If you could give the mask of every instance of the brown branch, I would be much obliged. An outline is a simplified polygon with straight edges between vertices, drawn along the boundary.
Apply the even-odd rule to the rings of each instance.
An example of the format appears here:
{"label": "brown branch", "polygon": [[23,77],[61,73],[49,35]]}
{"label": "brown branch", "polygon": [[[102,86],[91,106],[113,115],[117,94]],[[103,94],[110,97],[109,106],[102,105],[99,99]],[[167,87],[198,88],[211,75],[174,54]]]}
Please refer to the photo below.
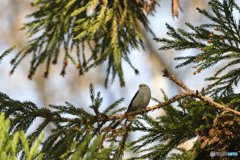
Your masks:
{"label": "brown branch", "polygon": [[[110,116],[110,117],[106,115],[99,113],[99,115],[97,116],[95,116],[92,118],[96,121],[94,122],[105,121],[109,121],[118,119],[122,119],[122,120],[127,117],[131,116],[135,116],[135,115],[144,113],[155,110],[170,104],[183,98],[187,96],[191,96],[191,93],[187,92],[184,92],[180,94],[176,96],[175,96],[167,101],[151,107],[148,107],[148,108],[136,111],[122,114],[120,115],[114,116]],[[47,115],[46,114],[42,115],[39,114],[36,116],[51,119],[52,121],[69,122],[77,123],[80,122],[75,119],[66,118],[56,117],[50,117]],[[26,113],[30,113],[33,112],[26,109],[22,108],[21,109],[17,109],[19,110]],[[91,121],[92,119],[88,118],[83,120],[87,123]]]}
{"label": "brown branch", "polygon": [[181,87],[185,90],[191,95],[196,98],[198,98],[203,101],[214,107],[215,107],[223,111],[229,112],[237,116],[240,116],[240,112],[237,111],[227,107],[228,106],[222,105],[220,104],[215,102],[209,98],[205,97],[202,95],[197,91],[195,92],[190,89],[181,81],[181,82],[179,81],[172,75],[166,70],[168,69],[164,69],[163,71],[164,75],[162,76],[166,77],[170,78],[170,79]]}
{"label": "brown branch", "polygon": [[[163,71],[164,75],[162,76],[167,77],[186,91],[180,94],[175,96],[167,101],[161,103],[157,105],[152,106],[145,109],[139,110],[133,112],[125,113],[120,115],[114,116],[108,116],[100,113],[96,116],[94,116],[91,118],[84,119],[85,124],[90,122],[90,121],[94,119],[95,122],[104,121],[109,121],[119,119],[123,120],[125,118],[131,116],[135,116],[135,115],[144,113],[155,110],[156,109],[160,109],[160,108],[171,104],[185,97],[190,96],[197,98],[207,103],[212,106],[217,108],[225,112],[229,112],[237,116],[240,116],[240,112],[239,112],[228,107],[215,102],[209,98],[205,97],[202,95],[197,91],[195,92],[187,87],[182,81],[178,81],[175,77],[168,72],[167,69],[164,69]],[[45,118],[49,118],[53,121],[68,122],[78,123],[80,121],[79,120],[67,118],[53,117],[50,118],[48,115],[42,115],[38,114],[37,116]],[[28,113],[32,112],[26,109],[22,108],[17,110]]]}

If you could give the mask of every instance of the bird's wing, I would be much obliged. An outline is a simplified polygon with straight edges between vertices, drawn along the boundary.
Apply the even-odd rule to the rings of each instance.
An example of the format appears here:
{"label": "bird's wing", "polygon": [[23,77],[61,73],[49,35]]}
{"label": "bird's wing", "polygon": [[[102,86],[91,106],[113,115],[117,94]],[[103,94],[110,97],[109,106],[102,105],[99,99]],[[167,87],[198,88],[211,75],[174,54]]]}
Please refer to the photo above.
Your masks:
{"label": "bird's wing", "polygon": [[127,113],[128,111],[129,113],[130,106],[131,106],[133,101],[136,97],[139,91],[137,91],[135,95],[132,99],[128,107]]}

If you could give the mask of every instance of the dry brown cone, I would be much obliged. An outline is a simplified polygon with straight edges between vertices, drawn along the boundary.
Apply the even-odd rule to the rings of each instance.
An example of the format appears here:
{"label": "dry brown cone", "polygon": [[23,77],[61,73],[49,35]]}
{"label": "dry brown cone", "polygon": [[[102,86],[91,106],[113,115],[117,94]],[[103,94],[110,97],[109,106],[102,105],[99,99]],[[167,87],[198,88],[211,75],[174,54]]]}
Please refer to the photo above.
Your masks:
{"label": "dry brown cone", "polygon": [[[213,122],[213,126],[214,127],[209,130],[203,130],[196,133],[200,136],[199,137],[197,141],[201,144],[200,149],[201,147],[202,152],[209,153],[209,154],[206,158],[214,160],[217,159],[223,159],[227,157],[225,156],[218,156],[210,157],[210,153],[211,151],[218,152],[235,152],[240,151],[240,144],[239,146],[240,138],[240,126],[238,123],[240,119],[234,119],[234,117],[230,115],[224,114],[226,115],[218,116],[216,117]],[[236,157],[231,157],[234,158],[238,158]],[[193,154],[196,152],[192,153]]]}

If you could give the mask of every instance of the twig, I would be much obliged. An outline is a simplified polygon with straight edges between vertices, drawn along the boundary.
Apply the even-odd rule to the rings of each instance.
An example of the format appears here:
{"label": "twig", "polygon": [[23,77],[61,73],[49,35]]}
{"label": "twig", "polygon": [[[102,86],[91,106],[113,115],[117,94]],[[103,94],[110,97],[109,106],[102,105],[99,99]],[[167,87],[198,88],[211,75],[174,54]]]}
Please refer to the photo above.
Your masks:
{"label": "twig", "polygon": [[[167,69],[164,69],[163,71],[164,75],[162,76],[167,77],[186,91],[178,95],[177,95],[165,102],[163,102],[157,105],[149,107],[148,108],[132,112],[126,113],[120,115],[114,116],[110,116],[104,115],[100,113],[92,118],[91,119],[89,118],[84,119],[84,122],[85,124],[89,122],[94,119],[94,122],[105,121],[105,122],[108,121],[119,119],[123,120],[125,118],[131,116],[135,116],[135,115],[144,113],[155,110],[155,109],[159,109],[164,106],[166,106],[185,97],[190,96],[197,98],[207,103],[212,106],[217,108],[225,112],[229,112],[237,116],[240,116],[240,112],[239,112],[228,107],[215,102],[209,98],[205,97],[202,95],[197,91],[195,92],[187,87],[182,81],[178,81],[175,77],[168,72]],[[47,115],[37,115],[37,116],[45,118],[49,118],[53,121],[69,122],[78,123],[79,123],[79,120],[67,118],[55,117],[51,117],[51,118]],[[19,109],[20,111],[30,113],[28,112],[32,112],[25,109]]]}
{"label": "twig", "polygon": [[164,75],[162,76],[166,77],[170,78],[170,79],[181,87],[185,90],[191,95],[196,98],[198,98],[203,101],[214,107],[215,107],[223,111],[229,112],[237,116],[240,116],[240,112],[239,112],[228,107],[215,102],[209,98],[205,97],[202,95],[197,91],[195,92],[187,87],[181,80],[181,82],[179,81],[172,75],[166,70],[168,69],[164,69],[163,71]]}

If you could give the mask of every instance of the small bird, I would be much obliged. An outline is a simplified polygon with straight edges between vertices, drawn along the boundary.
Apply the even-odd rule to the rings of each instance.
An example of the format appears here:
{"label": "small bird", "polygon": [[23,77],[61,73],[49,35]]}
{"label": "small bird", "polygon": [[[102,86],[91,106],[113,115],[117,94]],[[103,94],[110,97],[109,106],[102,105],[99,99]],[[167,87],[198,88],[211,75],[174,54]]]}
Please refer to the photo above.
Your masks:
{"label": "small bird", "polygon": [[[140,83],[139,88],[135,95],[131,101],[128,107],[127,113],[143,109],[145,109],[148,105],[150,101],[151,96],[151,92],[149,87],[145,84],[141,84]],[[115,129],[120,123],[120,121],[118,121],[115,125],[111,127],[111,129]]]}

